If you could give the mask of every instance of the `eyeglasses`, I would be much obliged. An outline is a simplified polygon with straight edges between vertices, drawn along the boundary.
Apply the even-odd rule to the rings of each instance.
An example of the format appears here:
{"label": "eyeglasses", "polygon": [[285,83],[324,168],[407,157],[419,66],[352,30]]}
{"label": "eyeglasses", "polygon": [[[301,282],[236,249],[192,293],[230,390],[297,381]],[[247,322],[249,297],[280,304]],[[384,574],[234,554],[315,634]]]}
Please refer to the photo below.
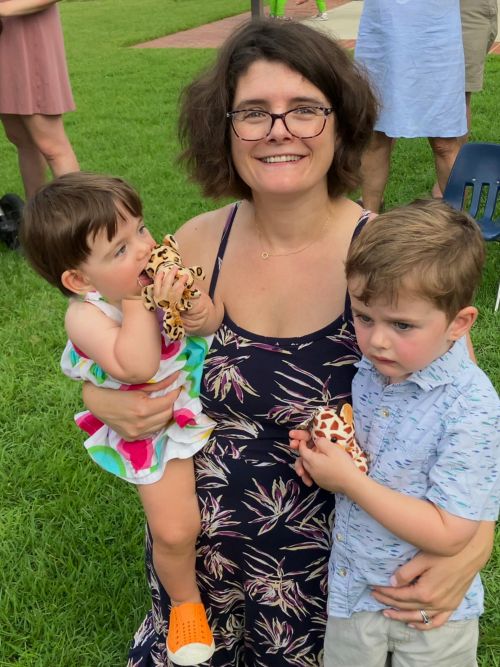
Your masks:
{"label": "eyeglasses", "polygon": [[238,137],[245,141],[257,141],[266,138],[271,132],[275,122],[280,119],[289,133],[296,138],[304,139],[316,137],[322,133],[326,124],[326,119],[333,111],[333,107],[309,106],[303,106],[292,109],[280,114],[276,114],[258,109],[245,109],[227,112],[225,117],[230,118],[233,130]]}

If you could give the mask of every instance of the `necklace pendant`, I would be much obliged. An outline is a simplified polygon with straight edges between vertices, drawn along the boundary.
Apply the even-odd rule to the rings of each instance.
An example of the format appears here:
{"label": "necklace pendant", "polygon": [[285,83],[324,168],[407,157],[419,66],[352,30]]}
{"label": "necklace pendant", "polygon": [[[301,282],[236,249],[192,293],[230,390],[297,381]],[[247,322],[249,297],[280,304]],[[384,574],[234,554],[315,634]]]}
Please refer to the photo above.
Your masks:
{"label": "necklace pendant", "polygon": [[263,260],[267,260],[268,259],[270,255],[269,254],[267,251],[262,251],[261,253],[261,257]]}

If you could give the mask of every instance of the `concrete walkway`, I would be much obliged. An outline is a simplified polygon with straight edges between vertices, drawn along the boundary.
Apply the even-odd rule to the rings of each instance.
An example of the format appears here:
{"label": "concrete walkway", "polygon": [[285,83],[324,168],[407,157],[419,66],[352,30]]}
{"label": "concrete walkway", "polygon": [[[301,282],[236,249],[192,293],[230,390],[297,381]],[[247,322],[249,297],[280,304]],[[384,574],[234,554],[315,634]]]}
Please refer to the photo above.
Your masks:
{"label": "concrete walkway", "polygon": [[[328,21],[309,20],[317,12],[314,0],[310,0],[304,4],[297,6],[294,0],[288,0],[286,11],[286,16],[296,20],[305,20],[319,28],[331,31],[340,39],[345,41],[345,46],[352,47],[357,34],[359,19],[363,3],[358,0],[326,0],[328,15]],[[251,13],[242,14],[174,34],[136,45],[136,48],[218,48],[228,35],[237,27],[251,18]],[[266,7],[266,15],[268,11]]]}
{"label": "concrete walkway", "polygon": [[[359,20],[363,6],[363,2],[359,0],[326,0],[328,17],[327,21],[313,20],[310,17],[317,13],[315,1],[311,0],[297,7],[294,0],[287,0],[286,15],[294,20],[303,20],[321,30],[325,30],[332,34],[347,48],[354,48],[358,30]],[[229,34],[237,27],[251,18],[251,13],[246,13],[231,17],[192,29],[180,32],[137,45],[136,48],[218,48]],[[489,53],[500,54],[500,42],[496,41]],[[500,9],[500,0],[497,1]]]}

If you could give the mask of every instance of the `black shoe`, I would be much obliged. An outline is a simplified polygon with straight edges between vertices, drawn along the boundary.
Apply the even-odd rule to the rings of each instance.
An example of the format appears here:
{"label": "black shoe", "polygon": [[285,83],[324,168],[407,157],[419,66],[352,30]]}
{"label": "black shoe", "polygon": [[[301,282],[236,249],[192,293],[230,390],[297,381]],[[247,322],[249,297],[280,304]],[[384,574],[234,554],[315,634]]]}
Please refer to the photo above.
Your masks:
{"label": "black shoe", "polygon": [[10,249],[17,250],[19,247],[19,229],[24,203],[22,199],[17,194],[5,194],[0,200],[0,241],[4,242]]}

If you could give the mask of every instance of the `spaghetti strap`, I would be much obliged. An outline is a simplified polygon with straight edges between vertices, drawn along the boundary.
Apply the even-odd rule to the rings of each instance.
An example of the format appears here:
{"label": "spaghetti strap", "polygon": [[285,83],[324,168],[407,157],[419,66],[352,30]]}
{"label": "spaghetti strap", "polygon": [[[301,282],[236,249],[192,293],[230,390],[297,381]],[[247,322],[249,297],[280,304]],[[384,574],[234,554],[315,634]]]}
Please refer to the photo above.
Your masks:
{"label": "spaghetti strap", "polygon": [[236,202],[231,208],[225,224],[217,254],[214,265],[209,291],[209,296],[213,299],[222,263],[230,233],[240,202]]}
{"label": "spaghetti strap", "polygon": [[[364,209],[357,223],[352,236],[351,242],[357,237],[364,227],[368,221],[370,216],[371,212],[365,209]],[[343,317],[344,321],[351,321],[352,319],[351,303],[348,291],[346,291],[346,296]]]}

